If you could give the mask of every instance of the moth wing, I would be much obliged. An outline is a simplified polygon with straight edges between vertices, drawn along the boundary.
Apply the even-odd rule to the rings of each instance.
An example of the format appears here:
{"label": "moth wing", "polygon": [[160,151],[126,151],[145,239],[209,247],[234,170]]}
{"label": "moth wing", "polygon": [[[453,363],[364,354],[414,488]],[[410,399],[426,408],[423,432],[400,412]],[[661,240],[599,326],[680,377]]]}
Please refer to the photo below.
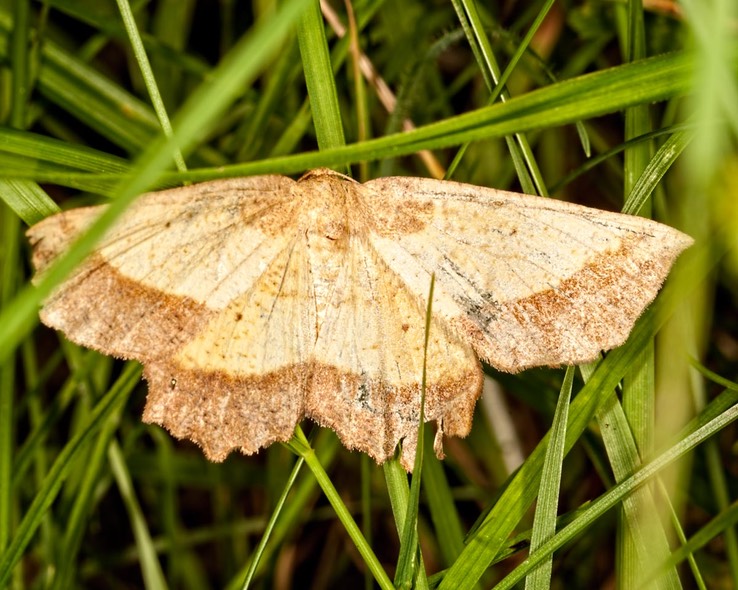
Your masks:
{"label": "moth wing", "polygon": [[623,344],[643,309],[654,299],[677,255],[693,242],[689,237],[669,227],[643,218],[607,212],[564,202],[457,183],[416,178],[383,178],[366,183],[364,196],[375,223],[370,239],[378,254],[416,297],[423,301],[432,272],[436,277],[435,311],[452,329],[465,336],[483,359],[499,369],[512,372],[539,365],[573,364],[592,360],[600,352]]}
{"label": "moth wing", "polygon": [[[95,251],[47,300],[41,313],[44,323],[64,332],[74,342],[123,358],[142,360],[150,387],[143,420],[163,425],[178,437],[196,441],[211,460],[221,460],[235,447],[249,454],[277,440],[287,440],[303,414],[306,366],[316,331],[304,238],[299,230],[299,202],[290,197],[295,183],[286,177],[268,176],[213,182],[141,196],[104,237]],[[28,235],[34,248],[34,263],[41,274],[100,214],[101,208],[83,208],[53,216],[29,229]]]}
{"label": "moth wing", "polygon": [[[380,462],[392,457],[398,442],[403,441],[402,464],[411,471],[415,455],[421,395],[426,310],[420,301],[382,260],[363,236],[354,234],[350,239],[342,270],[335,283],[329,308],[320,327],[315,349],[312,383],[306,399],[306,415],[335,431],[346,447],[362,450]],[[474,404],[481,391],[482,369],[472,349],[441,323],[432,320],[429,335],[425,407],[425,419],[438,421],[437,453],[442,433],[464,437],[470,430]],[[430,279],[423,288],[428,291]]]}
{"label": "moth wing", "polygon": [[[222,309],[256,282],[270,262],[288,247],[296,232],[295,203],[289,199],[294,182],[281,176],[262,176],[244,179],[224,180],[142,195],[104,236],[91,256],[64,281],[44,303],[40,316],[45,324],[62,331],[74,342],[120,357],[143,360],[169,355],[195,332],[212,313]],[[29,229],[27,234],[33,247],[33,261],[38,276],[86,230],[104,210],[102,206],[75,209],[49,217]]]}
{"label": "moth wing", "polygon": [[221,461],[235,448],[248,455],[277,441],[287,441],[292,435],[296,424],[303,418],[311,357],[316,335],[315,303],[305,242],[298,236],[269,263],[257,280],[224,308],[212,313],[193,336],[169,357],[151,361],[146,364],[145,373],[149,388],[143,420],[164,426],[175,436],[192,440],[201,446],[208,459]]}

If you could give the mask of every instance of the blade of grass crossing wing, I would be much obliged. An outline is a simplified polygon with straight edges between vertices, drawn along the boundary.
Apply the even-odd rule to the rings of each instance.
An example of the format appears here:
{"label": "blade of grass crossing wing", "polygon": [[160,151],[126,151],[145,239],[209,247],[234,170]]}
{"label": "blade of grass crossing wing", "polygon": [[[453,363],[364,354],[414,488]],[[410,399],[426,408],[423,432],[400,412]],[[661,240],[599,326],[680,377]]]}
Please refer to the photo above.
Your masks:
{"label": "blade of grass crossing wing", "polygon": [[394,582],[397,588],[412,588],[415,575],[415,571],[418,562],[417,557],[419,550],[417,524],[420,494],[420,488],[423,460],[425,425],[424,407],[426,387],[427,351],[429,342],[435,279],[436,275],[432,274],[426,311],[425,326],[425,332],[419,419],[417,442],[409,500],[401,533],[401,545],[396,574]]}
{"label": "blade of grass crossing wing", "polygon": [[[567,368],[560,392],[554,415],[549,442],[545,455],[537,504],[532,531],[530,550],[532,552],[555,534],[563,460],[565,453],[566,432],[568,419],[568,414],[575,368],[571,366]],[[542,590],[550,587],[553,562],[551,556],[526,578],[525,590]]]}

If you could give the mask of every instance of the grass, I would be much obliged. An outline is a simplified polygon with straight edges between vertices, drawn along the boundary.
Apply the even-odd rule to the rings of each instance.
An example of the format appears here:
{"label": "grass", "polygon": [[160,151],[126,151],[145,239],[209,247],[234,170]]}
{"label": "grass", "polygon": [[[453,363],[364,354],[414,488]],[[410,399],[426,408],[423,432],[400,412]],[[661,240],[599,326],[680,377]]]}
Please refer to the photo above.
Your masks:
{"label": "grass", "polygon": [[[354,2],[351,11],[333,4],[346,35],[310,0],[259,3],[50,1],[40,6],[21,0],[0,1],[0,587],[112,588],[373,587],[463,588],[738,587],[734,450],[736,407],[736,281],[738,88],[734,1],[682,2],[667,14],[634,2],[580,4],[528,2],[491,14],[486,2]],[[322,165],[365,179],[388,174],[443,175],[480,185],[516,189],[654,217],[695,236],[696,245],[682,257],[660,296],[639,321],[626,345],[575,371],[539,369],[512,376],[486,369],[490,382],[505,390],[501,408],[485,394],[468,440],[446,442],[448,458],[440,463],[432,453],[432,431],[425,435],[422,476],[412,487],[396,460],[381,466],[342,448],[332,433],[305,422],[288,445],[275,445],[255,457],[231,456],[224,464],[209,464],[197,449],[139,421],[145,393],[137,365],[120,363],[70,344],[38,324],[37,306],[138,194],[152,187],[229,176],[265,173],[297,174]],[[37,287],[31,287],[25,228],[61,208],[103,200],[113,203],[104,216]],[[486,417],[509,408],[515,438],[504,445]],[[368,62],[397,96],[391,113],[375,80],[360,74]],[[522,457],[522,465],[510,465],[508,444]]]}

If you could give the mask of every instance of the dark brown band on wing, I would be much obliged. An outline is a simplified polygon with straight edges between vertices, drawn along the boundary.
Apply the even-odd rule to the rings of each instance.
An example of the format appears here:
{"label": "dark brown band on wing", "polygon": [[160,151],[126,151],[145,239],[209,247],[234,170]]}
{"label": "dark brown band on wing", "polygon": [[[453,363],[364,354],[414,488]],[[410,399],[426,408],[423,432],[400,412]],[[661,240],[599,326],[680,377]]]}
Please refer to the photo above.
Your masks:
{"label": "dark brown band on wing", "polygon": [[45,303],[40,313],[44,324],[64,332],[71,341],[119,358],[134,359],[144,362],[173,355],[204,329],[214,312],[190,298],[168,294],[128,278],[107,263],[101,255],[93,254],[68,280],[61,284]]}
{"label": "dark brown band on wing", "polygon": [[[150,385],[143,421],[162,425],[175,437],[188,439],[198,444],[210,460],[221,461],[233,450],[251,454],[275,442],[290,440],[297,423],[306,417],[334,430],[347,448],[365,452],[380,463],[392,457],[398,443],[403,440],[402,466],[411,471],[415,455],[419,414],[420,384],[398,388],[324,365],[306,364],[294,365],[259,376],[230,375],[222,371],[208,372],[182,368],[175,361],[152,363],[146,366],[144,375]],[[475,401],[481,393],[482,373],[477,364],[464,378],[427,385],[425,411],[426,421],[437,420],[445,434],[464,437],[470,431]]]}
{"label": "dark brown band on wing", "polygon": [[308,368],[304,365],[294,365],[259,376],[244,376],[217,371],[210,372],[183,368],[174,361],[151,363],[145,367],[144,376],[150,385],[143,420],[163,426],[175,437],[188,439],[198,444],[208,459],[215,461],[223,461],[231,451],[237,449],[246,454],[252,454],[274,442],[290,440],[296,425],[304,416],[304,390]]}
{"label": "dark brown band on wing", "polygon": [[648,249],[640,246],[645,237],[636,236],[624,239],[619,250],[601,253],[570,278],[564,280],[554,288],[518,300],[479,306],[468,315],[452,321],[453,326],[470,339],[470,344],[485,361],[503,371],[516,372],[532,366],[574,364],[591,361],[602,351],[622,345],[626,340],[634,323],[658,292],[674,260],[683,247],[664,243],[657,250],[652,243]]}
{"label": "dark brown band on wing", "polygon": [[[392,457],[399,442],[403,440],[402,464],[408,471],[412,470],[415,455],[421,395],[421,383],[398,387],[364,376],[342,371],[332,366],[320,364],[313,368],[311,387],[306,400],[305,414],[323,426],[333,429],[347,448],[363,451],[380,463]],[[437,421],[446,435],[466,437],[471,427],[475,403],[481,393],[482,373],[480,365],[476,361],[462,377],[427,383],[425,403],[425,421]]]}

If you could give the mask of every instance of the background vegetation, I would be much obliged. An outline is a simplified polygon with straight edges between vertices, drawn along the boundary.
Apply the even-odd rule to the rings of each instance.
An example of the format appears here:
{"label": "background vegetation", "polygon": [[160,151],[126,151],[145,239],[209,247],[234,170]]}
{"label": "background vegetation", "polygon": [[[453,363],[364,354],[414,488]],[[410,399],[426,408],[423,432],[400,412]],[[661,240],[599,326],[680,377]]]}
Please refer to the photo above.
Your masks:
{"label": "background vegetation", "polygon": [[[312,0],[256,1],[0,0],[0,588],[114,588],[367,587],[514,588],[738,588],[736,436],[736,291],[738,271],[738,91],[736,61],[737,10],[734,0],[502,2],[358,0],[321,7]],[[334,435],[307,423],[288,446],[276,445],[255,457],[232,456],[222,465],[209,464],[197,449],[139,421],[146,391],[138,368],[77,348],[38,324],[37,306],[136,195],[151,187],[219,177],[270,172],[297,174],[320,165],[334,167],[362,180],[389,174],[441,176],[653,216],[695,236],[697,243],[680,261],[663,293],[638,323],[628,343],[592,366],[504,375],[488,369],[489,383],[469,439],[448,441],[446,462],[425,452],[422,476],[409,481],[394,460],[381,467],[340,447]],[[110,211],[36,289],[30,287],[26,227],[59,209],[110,199]]]}

